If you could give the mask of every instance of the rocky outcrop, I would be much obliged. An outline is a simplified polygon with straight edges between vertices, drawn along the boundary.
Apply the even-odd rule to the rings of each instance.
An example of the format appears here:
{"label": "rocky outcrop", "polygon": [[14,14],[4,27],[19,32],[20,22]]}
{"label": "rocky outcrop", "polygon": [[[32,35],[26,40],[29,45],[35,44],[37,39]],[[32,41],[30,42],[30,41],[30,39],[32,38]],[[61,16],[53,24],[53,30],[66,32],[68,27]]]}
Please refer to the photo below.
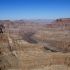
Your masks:
{"label": "rocky outcrop", "polygon": [[[60,18],[62,19],[57,19],[52,22],[52,24],[46,24],[46,27],[49,28],[60,28],[65,29],[66,27],[70,27],[70,18]],[[68,29],[67,28],[67,30],[68,30]]]}

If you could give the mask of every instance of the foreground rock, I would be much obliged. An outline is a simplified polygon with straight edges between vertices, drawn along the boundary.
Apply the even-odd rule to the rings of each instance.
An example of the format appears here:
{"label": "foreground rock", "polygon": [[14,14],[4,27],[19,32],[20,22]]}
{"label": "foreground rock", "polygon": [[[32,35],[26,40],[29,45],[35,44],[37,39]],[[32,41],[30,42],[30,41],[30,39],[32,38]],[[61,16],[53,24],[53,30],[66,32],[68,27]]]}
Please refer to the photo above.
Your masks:
{"label": "foreground rock", "polygon": [[23,38],[19,36],[16,36],[16,38],[13,37],[15,37],[14,35],[10,35],[6,34],[7,35],[1,34],[0,33],[0,38],[3,38],[1,39],[0,40],[0,70],[13,70],[11,69],[16,70],[70,70],[70,53],[61,53],[57,52],[57,53],[54,52],[50,53],[48,52],[49,53],[45,52],[48,51],[42,46],[35,44],[31,44],[23,40]]}

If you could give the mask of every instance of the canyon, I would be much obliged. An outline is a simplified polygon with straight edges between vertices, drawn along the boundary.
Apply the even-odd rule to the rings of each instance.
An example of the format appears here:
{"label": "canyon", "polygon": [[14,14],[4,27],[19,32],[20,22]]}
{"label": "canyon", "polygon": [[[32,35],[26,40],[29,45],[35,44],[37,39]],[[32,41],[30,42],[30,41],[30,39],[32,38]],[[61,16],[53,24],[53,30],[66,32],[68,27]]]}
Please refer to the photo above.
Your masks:
{"label": "canyon", "polygon": [[0,26],[1,24],[0,28],[2,29],[3,33],[0,33],[0,70],[70,70],[70,18],[63,18],[54,20],[49,24],[45,23],[47,24],[41,24],[37,22],[26,21],[20,20],[16,21],[4,20],[0,20]]}

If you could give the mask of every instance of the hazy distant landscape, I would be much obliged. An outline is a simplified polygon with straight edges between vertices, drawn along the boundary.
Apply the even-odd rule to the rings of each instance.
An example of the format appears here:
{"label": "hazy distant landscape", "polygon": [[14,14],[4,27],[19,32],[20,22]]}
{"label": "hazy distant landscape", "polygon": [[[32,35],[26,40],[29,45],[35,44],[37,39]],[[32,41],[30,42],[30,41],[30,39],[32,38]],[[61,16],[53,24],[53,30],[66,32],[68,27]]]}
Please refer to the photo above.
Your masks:
{"label": "hazy distant landscape", "polygon": [[70,1],[66,0],[49,0],[22,0],[24,1],[20,0],[1,0],[0,3],[1,10],[0,13],[0,70],[70,70],[70,11],[69,9],[70,5]]}

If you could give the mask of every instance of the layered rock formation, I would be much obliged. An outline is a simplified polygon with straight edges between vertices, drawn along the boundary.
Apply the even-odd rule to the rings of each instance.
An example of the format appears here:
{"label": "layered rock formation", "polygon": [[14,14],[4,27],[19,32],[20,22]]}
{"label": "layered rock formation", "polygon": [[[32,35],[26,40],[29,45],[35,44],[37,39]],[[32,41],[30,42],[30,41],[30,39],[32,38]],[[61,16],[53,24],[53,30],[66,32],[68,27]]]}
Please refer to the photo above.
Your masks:
{"label": "layered rock formation", "polygon": [[[36,40],[37,42],[40,42],[45,46],[51,49],[56,50],[62,52],[70,52],[70,48],[69,50],[70,46],[69,48],[70,42],[70,32],[68,27],[70,26],[70,19],[68,18],[66,19],[58,19],[52,22],[52,24],[46,24],[48,25],[44,27],[46,28],[44,28],[41,30],[40,30],[34,34],[32,38]],[[45,44],[46,42],[46,46]],[[39,44],[40,44],[41,43],[39,43]],[[49,44],[48,45],[48,43],[49,43]]]}
{"label": "layered rock formation", "polygon": [[[46,24],[46,27],[49,28],[59,28],[59,27],[63,29],[65,29],[66,27],[67,31],[69,29],[70,31],[69,26],[70,28],[70,18],[63,18],[55,20],[51,23],[53,24]],[[67,28],[68,27],[68,29]]]}
{"label": "layered rock formation", "polygon": [[5,29],[5,32],[10,34],[21,35],[22,35],[29,32],[35,32],[41,29],[42,29],[43,26],[44,25],[40,24],[33,22],[26,21],[20,20],[16,21],[4,20],[2,20],[4,21],[0,20],[0,24],[4,25]]}
{"label": "layered rock formation", "polygon": [[[0,23],[4,25],[5,27],[5,31],[4,33],[0,33],[0,70],[70,70],[70,31],[65,29],[66,28],[59,28],[61,27],[55,28],[57,27],[49,28],[45,28],[47,27],[42,28],[42,26],[37,24],[33,24],[29,22],[23,22],[22,20],[20,21],[14,21],[12,22],[8,20],[4,21],[0,21]],[[38,43],[33,44],[29,43],[24,40],[23,36],[25,33],[29,33],[30,32],[37,32],[33,35],[34,36],[30,38],[32,38],[38,42]],[[67,20],[65,19],[62,20],[57,20],[59,21],[55,20],[60,23],[60,21],[62,21],[66,22],[64,20]],[[53,22],[52,24],[54,24]]]}
{"label": "layered rock formation", "polygon": [[[1,42],[0,47],[0,70],[12,70],[10,69],[17,70],[55,70],[53,69],[58,70],[70,70],[70,53],[60,53],[58,52],[56,53],[52,52],[54,53],[49,53],[45,52],[48,51],[42,46],[34,44],[31,44],[23,40],[22,37],[15,36],[18,38],[14,39],[14,35],[7,35],[9,34],[4,35],[0,34],[0,37],[2,37],[2,39],[0,39],[0,44]],[[5,37],[6,36],[8,37]]]}

